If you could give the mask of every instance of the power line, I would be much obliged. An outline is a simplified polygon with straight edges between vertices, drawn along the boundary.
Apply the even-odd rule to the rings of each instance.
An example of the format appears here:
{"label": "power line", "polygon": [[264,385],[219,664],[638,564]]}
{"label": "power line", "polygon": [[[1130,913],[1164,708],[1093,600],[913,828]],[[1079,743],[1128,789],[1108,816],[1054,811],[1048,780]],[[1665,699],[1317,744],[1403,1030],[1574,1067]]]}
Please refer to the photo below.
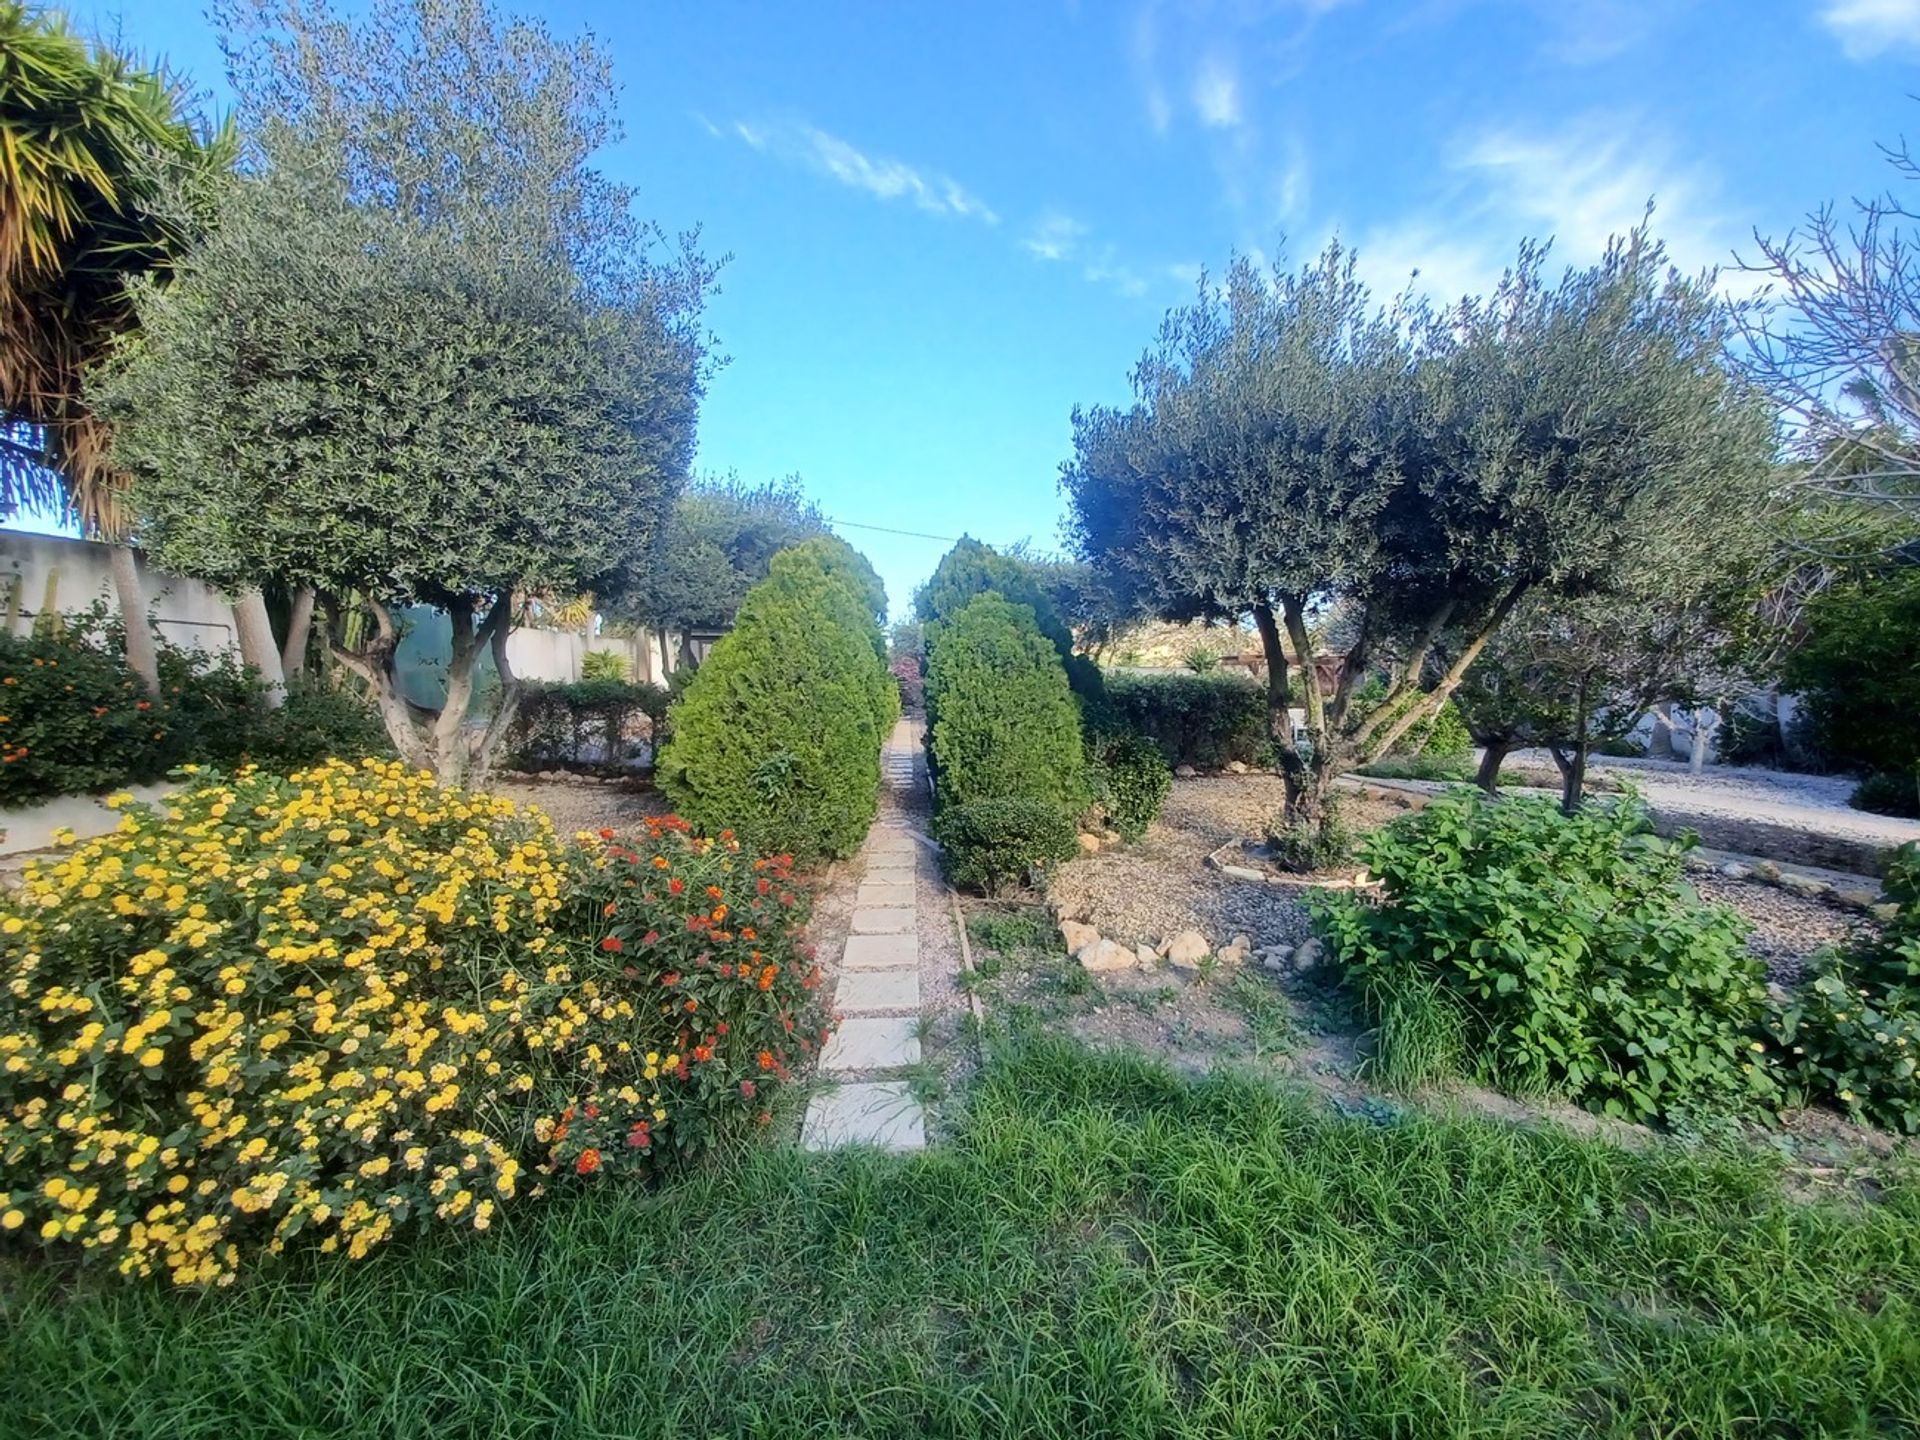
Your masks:
{"label": "power line", "polygon": [[948,536],[842,520],[829,517],[827,524],[841,526],[909,537],[954,543],[963,537]]}

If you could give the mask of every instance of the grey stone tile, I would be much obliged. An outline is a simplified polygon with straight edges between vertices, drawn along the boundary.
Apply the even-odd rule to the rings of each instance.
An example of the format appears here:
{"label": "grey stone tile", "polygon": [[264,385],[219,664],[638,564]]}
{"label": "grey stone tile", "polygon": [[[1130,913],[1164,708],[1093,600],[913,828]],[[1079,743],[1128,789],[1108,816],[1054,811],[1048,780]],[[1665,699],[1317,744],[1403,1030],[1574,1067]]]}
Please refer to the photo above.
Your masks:
{"label": "grey stone tile", "polygon": [[813,1151],[865,1144],[896,1151],[917,1150],[926,1145],[924,1112],[904,1081],[881,1081],[837,1085],[817,1091],[810,1101],[803,1126],[802,1145]]}

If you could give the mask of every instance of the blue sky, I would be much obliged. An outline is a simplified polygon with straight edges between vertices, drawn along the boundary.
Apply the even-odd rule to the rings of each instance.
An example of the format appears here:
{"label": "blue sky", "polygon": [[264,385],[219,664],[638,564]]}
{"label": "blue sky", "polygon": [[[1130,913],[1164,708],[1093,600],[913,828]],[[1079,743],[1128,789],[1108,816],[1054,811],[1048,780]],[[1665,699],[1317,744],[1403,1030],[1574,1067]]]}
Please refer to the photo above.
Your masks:
{"label": "blue sky", "polygon": [[[793,472],[839,521],[1053,546],[1061,510],[1055,483],[1075,404],[1124,399],[1127,373],[1164,313],[1236,249],[1299,259],[1339,232],[1380,287],[1396,288],[1414,267],[1442,295],[1488,286],[1523,235],[1553,236],[1562,260],[1587,260],[1654,199],[1657,230],[1687,269],[1725,261],[1754,231],[1783,232],[1816,203],[1882,187],[1892,178],[1873,147],[1920,126],[1920,0],[1269,0],[924,4],[519,2],[564,34],[590,27],[612,52],[627,135],[605,166],[641,189],[643,209],[671,230],[700,223],[710,253],[732,255],[709,317],[732,361],[716,378],[702,416],[699,468],[761,480]],[[74,18],[167,58],[218,101],[225,95],[214,37],[195,0],[74,1]],[[847,527],[886,578],[897,612],[946,546]]]}

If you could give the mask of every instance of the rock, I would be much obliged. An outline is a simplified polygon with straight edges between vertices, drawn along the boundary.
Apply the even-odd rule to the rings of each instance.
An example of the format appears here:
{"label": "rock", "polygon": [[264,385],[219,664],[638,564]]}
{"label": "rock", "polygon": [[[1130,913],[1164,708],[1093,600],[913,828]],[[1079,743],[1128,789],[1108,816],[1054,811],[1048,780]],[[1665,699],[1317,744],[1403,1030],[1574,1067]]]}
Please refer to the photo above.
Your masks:
{"label": "rock", "polygon": [[1244,763],[1236,760],[1228,762],[1225,768],[1226,772],[1235,775],[1243,775],[1248,773],[1249,767]]}
{"label": "rock", "polygon": [[1247,867],[1228,864],[1222,864],[1219,872],[1228,878],[1246,883],[1263,884],[1266,878],[1262,872]]}
{"label": "rock", "polygon": [[1270,946],[1262,955],[1262,963],[1265,968],[1276,971],[1283,971],[1290,968],[1295,951],[1293,946]]}
{"label": "rock", "polygon": [[1190,764],[1182,764],[1174,768],[1173,774],[1176,778],[1187,779],[1196,778],[1198,774],[1197,770]]}
{"label": "rock", "polygon": [[1154,949],[1144,944],[1136,945],[1135,953],[1140,969],[1152,969],[1155,965],[1158,957]]}
{"label": "rock", "polygon": [[1751,867],[1753,874],[1768,882],[1777,882],[1780,878],[1782,873],[1777,865],[1770,861],[1762,860],[1757,862]]}
{"label": "rock", "polygon": [[1319,967],[1325,960],[1325,947],[1317,937],[1310,937],[1294,950],[1291,961],[1293,970],[1297,973],[1307,973]]}
{"label": "rock", "polygon": [[1211,951],[1212,947],[1205,936],[1197,930],[1189,929],[1177,933],[1165,942],[1161,952],[1169,964],[1181,969],[1195,969]]}
{"label": "rock", "polygon": [[1064,920],[1060,926],[1061,937],[1068,953],[1076,955],[1102,938],[1095,927],[1072,920]]}
{"label": "rock", "polygon": [[1773,1004],[1779,1007],[1783,1007],[1789,1003],[1790,996],[1785,986],[1778,982],[1770,981],[1766,987],[1767,993]]}
{"label": "rock", "polygon": [[1734,861],[1729,861],[1719,866],[1719,873],[1728,880],[1740,881],[1748,879],[1754,874],[1752,868],[1740,862]]}
{"label": "rock", "polygon": [[1783,889],[1810,898],[1817,898],[1825,895],[1830,887],[1827,883],[1816,878],[1789,871],[1784,871],[1779,874],[1777,884]]}
{"label": "rock", "polygon": [[1102,938],[1081,950],[1077,957],[1084,969],[1091,972],[1102,972],[1134,968],[1138,960],[1134,951],[1117,942]]}
{"label": "rock", "polygon": [[1880,894],[1876,891],[1861,889],[1835,891],[1831,898],[1838,903],[1855,910],[1871,913],[1880,902]]}
{"label": "rock", "polygon": [[1251,941],[1244,934],[1235,936],[1216,956],[1221,964],[1235,966],[1244,964],[1251,950]]}
{"label": "rock", "polygon": [[1090,855],[1099,853],[1101,847],[1101,841],[1097,835],[1086,832],[1082,832],[1077,835],[1078,845],[1083,854]]}
{"label": "rock", "polygon": [[1104,847],[1111,848],[1123,846],[1125,842],[1123,837],[1119,832],[1112,830],[1105,830],[1100,833],[1100,839]]}

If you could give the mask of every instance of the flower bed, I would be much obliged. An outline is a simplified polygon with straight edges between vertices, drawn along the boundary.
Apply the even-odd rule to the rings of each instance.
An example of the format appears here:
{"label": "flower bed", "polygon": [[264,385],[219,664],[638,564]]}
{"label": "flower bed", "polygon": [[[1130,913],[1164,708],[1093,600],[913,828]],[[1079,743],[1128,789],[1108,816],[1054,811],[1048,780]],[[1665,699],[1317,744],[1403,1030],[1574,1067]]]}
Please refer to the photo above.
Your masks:
{"label": "flower bed", "polygon": [[119,830],[27,872],[22,890],[0,904],[0,1232],[109,1262],[126,1275],[168,1274],[178,1283],[228,1282],[249,1252],[276,1252],[303,1234],[358,1259],[407,1224],[432,1221],[486,1230],[499,1207],[546,1182],[645,1170],[732,1127],[766,1120],[769,1095],[825,1038],[816,971],[795,933],[805,910],[785,857],[753,859],[730,836],[700,840],[669,816],[632,833],[560,838],[544,815],[495,798],[448,789],[394,762],[331,763],[284,779],[257,772],[213,778],[170,799],[166,813],[130,805]]}

